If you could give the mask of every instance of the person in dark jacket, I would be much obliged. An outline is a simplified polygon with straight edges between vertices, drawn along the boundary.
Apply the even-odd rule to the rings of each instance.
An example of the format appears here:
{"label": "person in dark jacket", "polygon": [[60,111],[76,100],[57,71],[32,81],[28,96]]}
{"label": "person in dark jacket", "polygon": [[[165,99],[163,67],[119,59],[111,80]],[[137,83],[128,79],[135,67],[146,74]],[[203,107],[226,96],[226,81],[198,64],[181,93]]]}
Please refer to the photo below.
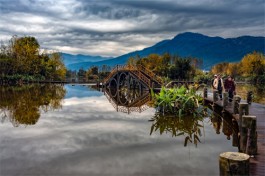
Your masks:
{"label": "person in dark jacket", "polygon": [[231,76],[227,76],[229,77],[225,80],[224,87],[226,91],[227,93],[228,91],[229,101],[232,102],[233,98],[233,97],[235,93],[236,86],[234,81]]}

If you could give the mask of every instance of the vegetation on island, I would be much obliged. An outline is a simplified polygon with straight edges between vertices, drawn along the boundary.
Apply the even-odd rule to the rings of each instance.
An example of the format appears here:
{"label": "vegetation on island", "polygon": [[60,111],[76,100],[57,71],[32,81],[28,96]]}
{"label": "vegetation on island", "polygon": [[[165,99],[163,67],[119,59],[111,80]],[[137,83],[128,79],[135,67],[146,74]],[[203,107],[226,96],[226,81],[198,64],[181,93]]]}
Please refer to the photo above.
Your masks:
{"label": "vegetation on island", "polygon": [[195,147],[200,141],[201,143],[200,136],[201,138],[204,125],[203,127],[203,119],[190,118],[186,118],[186,117],[180,119],[175,117],[174,115],[164,115],[160,113],[156,112],[154,116],[150,121],[153,123],[151,127],[150,135],[152,135],[155,131],[159,131],[160,135],[165,134],[163,133],[171,134],[172,137],[177,137],[184,136],[184,144],[185,148],[189,143],[194,143]]}
{"label": "vegetation on island", "polygon": [[188,87],[183,86],[178,88],[165,89],[163,86],[159,94],[154,94],[152,91],[152,96],[154,99],[154,105],[157,110],[156,115],[149,121],[153,122],[150,133],[151,134],[155,131],[159,130],[160,134],[165,133],[163,132],[169,133],[168,132],[172,134],[172,136],[185,136],[184,146],[187,146],[188,141],[196,145],[200,141],[199,136],[201,136],[201,129],[203,120],[208,114],[207,107],[203,106],[203,99],[200,94],[196,93],[197,87],[193,86],[188,88]]}
{"label": "vegetation on island", "polygon": [[35,37],[28,36],[22,37],[18,37],[14,36],[9,40],[8,44],[1,44],[0,53],[0,83],[16,84],[20,82],[27,81],[55,80],[64,80],[66,73],[66,68],[64,64],[61,56],[59,52],[55,52],[49,53],[45,51],[41,52],[39,43]]}

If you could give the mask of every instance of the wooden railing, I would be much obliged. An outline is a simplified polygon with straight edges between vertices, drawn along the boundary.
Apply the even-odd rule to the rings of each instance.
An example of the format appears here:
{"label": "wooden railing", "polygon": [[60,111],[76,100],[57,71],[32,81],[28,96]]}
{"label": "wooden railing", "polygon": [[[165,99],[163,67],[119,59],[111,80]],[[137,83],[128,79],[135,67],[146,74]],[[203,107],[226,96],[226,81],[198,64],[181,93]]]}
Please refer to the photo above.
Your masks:
{"label": "wooden railing", "polygon": [[[151,79],[158,83],[158,84],[162,84],[162,79],[151,71],[147,69],[141,65],[135,65],[137,66],[131,65],[117,65],[104,80],[103,83],[107,83],[114,74],[119,71],[130,71],[142,81],[148,85],[150,88],[151,86]],[[133,71],[137,71],[137,75],[135,72]]]}
{"label": "wooden railing", "polygon": [[162,84],[163,82],[161,78],[154,73],[143,66],[141,65],[137,65],[137,68],[141,71],[148,75],[150,78],[154,79],[157,83]]}
{"label": "wooden railing", "polygon": [[132,73],[134,75],[140,80],[144,83],[149,87],[151,87],[151,80],[148,78],[138,70],[133,70],[129,73]]}
{"label": "wooden railing", "polygon": [[150,101],[151,99],[149,92],[148,92],[142,97],[141,97],[136,101],[135,101],[131,104],[128,106],[134,107],[138,107],[143,105]]}

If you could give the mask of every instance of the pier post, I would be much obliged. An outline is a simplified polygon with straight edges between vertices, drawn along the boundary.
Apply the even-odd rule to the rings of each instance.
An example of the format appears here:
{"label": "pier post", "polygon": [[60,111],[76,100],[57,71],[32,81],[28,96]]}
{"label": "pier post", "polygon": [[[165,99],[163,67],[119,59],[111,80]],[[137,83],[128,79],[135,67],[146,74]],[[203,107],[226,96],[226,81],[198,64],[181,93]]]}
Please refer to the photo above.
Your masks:
{"label": "pier post", "polygon": [[245,126],[242,125],[242,119],[243,115],[249,115],[249,110],[248,103],[240,103],[239,106],[239,121],[238,121],[240,133],[240,152],[244,152],[245,154],[247,146],[248,130]]}
{"label": "pier post", "polygon": [[205,87],[204,86],[203,93],[203,97],[206,98],[207,98],[208,89]]}
{"label": "pier post", "polygon": [[256,155],[257,153],[257,133],[256,128],[257,130],[256,116],[247,115],[243,115],[242,127],[247,128],[248,132],[247,133],[247,141],[245,154],[246,153],[250,155]]}
{"label": "pier post", "polygon": [[253,97],[253,92],[252,91],[248,91],[247,96],[247,103],[250,104],[252,103]]}
{"label": "pier post", "polygon": [[234,119],[232,121],[233,128],[232,141],[232,146],[234,147],[238,147],[239,149],[239,130],[237,121]]}
{"label": "pier post", "polygon": [[236,94],[233,98],[233,104],[232,102],[233,112],[235,114],[239,114],[239,104],[241,100],[241,97],[237,95]]}
{"label": "pier post", "polygon": [[239,119],[241,124],[242,122],[242,116],[245,115],[249,115],[249,108],[248,103],[240,103],[239,106]]}
{"label": "pier post", "polygon": [[225,108],[228,104],[228,92],[224,92],[223,95],[223,108]]}
{"label": "pier post", "polygon": [[219,155],[219,162],[220,176],[240,175],[249,175],[249,162],[250,156],[246,154],[237,152],[224,152]]}
{"label": "pier post", "polygon": [[217,102],[218,100],[218,90],[214,90],[213,93],[213,102]]}

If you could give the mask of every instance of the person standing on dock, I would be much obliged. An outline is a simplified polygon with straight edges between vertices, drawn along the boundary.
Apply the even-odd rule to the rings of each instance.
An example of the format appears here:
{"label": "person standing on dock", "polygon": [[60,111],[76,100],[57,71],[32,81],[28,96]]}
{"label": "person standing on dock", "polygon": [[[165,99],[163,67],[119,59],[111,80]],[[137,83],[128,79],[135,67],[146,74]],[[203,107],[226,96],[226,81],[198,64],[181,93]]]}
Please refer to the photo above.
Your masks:
{"label": "person standing on dock", "polygon": [[232,102],[234,94],[235,94],[235,87],[236,89],[235,83],[232,78],[233,77],[229,76],[228,77],[225,81],[224,86],[227,93],[228,91],[229,101],[230,102]]}
{"label": "person standing on dock", "polygon": [[216,79],[214,81],[213,85],[216,90],[218,90],[218,93],[221,100],[222,100],[222,93],[224,89],[224,86],[223,79],[222,79],[220,74],[218,74]]}
{"label": "person standing on dock", "polygon": [[215,89],[214,86],[214,81],[217,77],[217,75],[215,73],[213,80],[212,78],[211,85],[213,89]]}

